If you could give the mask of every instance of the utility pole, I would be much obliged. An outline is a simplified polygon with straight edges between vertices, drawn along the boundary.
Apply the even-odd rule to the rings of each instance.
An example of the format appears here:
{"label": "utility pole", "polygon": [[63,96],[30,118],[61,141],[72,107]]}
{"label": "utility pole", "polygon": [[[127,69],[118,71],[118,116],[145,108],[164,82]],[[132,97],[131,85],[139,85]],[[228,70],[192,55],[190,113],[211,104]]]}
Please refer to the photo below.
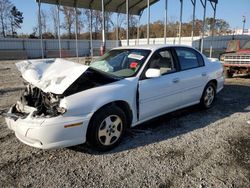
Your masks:
{"label": "utility pole", "polygon": [[179,30],[179,44],[181,44],[181,40],[182,26],[182,21],[183,7],[183,0],[180,0],[181,5],[180,10],[180,17]]}
{"label": "utility pole", "polygon": [[39,0],[38,3],[38,15],[39,29],[40,40],[41,54],[43,60],[44,58],[43,43],[42,29],[41,22],[41,0]]}
{"label": "utility pole", "polygon": [[192,17],[193,15],[192,26],[191,36],[192,40],[192,46],[193,44],[193,38],[194,34],[195,20],[195,12],[196,4],[196,0],[191,0],[193,7],[193,13]]}
{"label": "utility pole", "polygon": [[165,0],[165,11],[164,24],[164,44],[166,44],[166,40],[167,30],[167,14],[168,4],[168,0]]}
{"label": "utility pole", "polygon": [[147,44],[151,43],[150,42],[150,0],[147,0]]}
{"label": "utility pole", "polygon": [[102,45],[100,51],[100,55],[103,55],[105,52],[106,43],[105,32],[105,7],[104,0],[101,1],[102,13]]}
{"label": "utility pole", "polygon": [[129,0],[126,0],[126,18],[127,24],[126,27],[127,25],[126,34],[127,46],[129,46]]}
{"label": "utility pole", "polygon": [[200,50],[202,54],[203,52],[204,38],[205,29],[205,25],[206,11],[207,0],[202,1],[204,0],[200,0],[204,10],[203,18],[202,31],[201,46],[201,50]]}
{"label": "utility pole", "polygon": [[212,38],[210,42],[210,51],[209,55],[210,54],[209,56],[211,59],[212,55],[212,50],[213,46],[212,46],[214,38],[214,31],[216,20],[215,19],[216,13],[216,9],[218,1],[219,0],[209,0],[212,7],[214,11],[213,18],[212,28],[209,29],[212,31]]}

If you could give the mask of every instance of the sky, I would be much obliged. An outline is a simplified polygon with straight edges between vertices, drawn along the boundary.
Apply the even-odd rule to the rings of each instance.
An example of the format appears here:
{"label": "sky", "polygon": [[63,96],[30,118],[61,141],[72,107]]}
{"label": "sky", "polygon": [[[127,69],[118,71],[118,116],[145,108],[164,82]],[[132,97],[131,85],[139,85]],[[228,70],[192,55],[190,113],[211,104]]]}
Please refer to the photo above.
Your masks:
{"label": "sky", "polygon": [[[243,16],[246,16],[245,28],[250,28],[250,0],[218,0],[218,2],[216,14],[216,18],[226,20],[229,24],[231,29],[242,28],[243,24],[242,19],[243,21]],[[20,33],[26,33],[30,34],[33,30],[33,28],[36,24],[37,16],[36,17],[37,9],[37,4],[35,0],[10,0],[17,8],[19,10],[23,13],[24,18],[24,22],[22,25],[22,29],[17,32]],[[161,0],[155,4],[151,6],[151,16],[150,21],[153,22],[157,20],[164,20],[164,12],[165,0]],[[178,21],[180,16],[180,0],[168,0],[168,19],[172,21]],[[188,22],[192,20],[192,5],[191,0],[184,0],[183,9],[183,22]],[[200,0],[195,0],[197,1],[196,12],[196,18],[202,20],[203,16],[203,8],[201,4]],[[213,17],[213,10],[209,2],[207,4],[206,17]],[[141,23],[143,24],[147,23],[147,9],[145,9],[142,15],[141,19]],[[42,8],[48,11],[52,5],[42,4]]]}

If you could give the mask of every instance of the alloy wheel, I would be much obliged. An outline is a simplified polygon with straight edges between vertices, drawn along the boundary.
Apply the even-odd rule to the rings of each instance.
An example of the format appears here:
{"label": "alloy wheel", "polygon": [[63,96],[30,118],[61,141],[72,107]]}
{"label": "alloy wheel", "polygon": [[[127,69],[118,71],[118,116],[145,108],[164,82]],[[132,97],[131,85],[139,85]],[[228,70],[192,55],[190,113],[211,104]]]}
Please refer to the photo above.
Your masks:
{"label": "alloy wheel", "polygon": [[206,106],[210,106],[212,103],[215,97],[215,93],[214,89],[210,84],[209,88],[208,86],[205,92],[204,102]]}
{"label": "alloy wheel", "polygon": [[108,146],[114,144],[120,137],[122,133],[123,126],[122,121],[120,117],[116,115],[110,115],[104,119],[101,124],[99,128],[98,134],[98,138],[102,145]]}

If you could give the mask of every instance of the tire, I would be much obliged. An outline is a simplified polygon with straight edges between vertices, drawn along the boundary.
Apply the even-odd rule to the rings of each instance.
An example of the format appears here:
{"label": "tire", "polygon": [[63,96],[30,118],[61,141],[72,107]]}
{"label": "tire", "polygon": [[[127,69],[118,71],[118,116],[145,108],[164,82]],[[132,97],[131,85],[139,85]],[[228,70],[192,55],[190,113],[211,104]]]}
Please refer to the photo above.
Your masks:
{"label": "tire", "polygon": [[225,68],[224,73],[225,78],[232,78],[233,77],[233,73],[229,70],[226,70]]}
{"label": "tire", "polygon": [[216,87],[214,83],[211,82],[207,84],[203,92],[200,102],[200,106],[205,109],[208,109],[212,107],[216,96]]}
{"label": "tire", "polygon": [[106,151],[110,150],[119,144],[124,134],[127,125],[125,113],[118,107],[113,105],[112,106],[108,106],[103,108],[95,113],[93,116],[89,126],[90,126],[87,133],[87,140],[91,147],[96,150],[101,151]]}

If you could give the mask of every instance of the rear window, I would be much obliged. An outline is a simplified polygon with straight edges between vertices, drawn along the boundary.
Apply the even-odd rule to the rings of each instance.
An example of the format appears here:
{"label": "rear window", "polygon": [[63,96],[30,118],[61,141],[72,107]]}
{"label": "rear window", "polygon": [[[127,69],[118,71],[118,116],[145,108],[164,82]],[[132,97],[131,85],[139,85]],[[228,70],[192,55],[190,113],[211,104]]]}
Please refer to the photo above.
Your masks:
{"label": "rear window", "polygon": [[181,70],[185,70],[195,68],[202,66],[204,66],[204,62],[202,57],[199,53],[192,49],[188,48],[180,47],[181,48],[176,48],[176,54],[177,54],[181,69]]}

